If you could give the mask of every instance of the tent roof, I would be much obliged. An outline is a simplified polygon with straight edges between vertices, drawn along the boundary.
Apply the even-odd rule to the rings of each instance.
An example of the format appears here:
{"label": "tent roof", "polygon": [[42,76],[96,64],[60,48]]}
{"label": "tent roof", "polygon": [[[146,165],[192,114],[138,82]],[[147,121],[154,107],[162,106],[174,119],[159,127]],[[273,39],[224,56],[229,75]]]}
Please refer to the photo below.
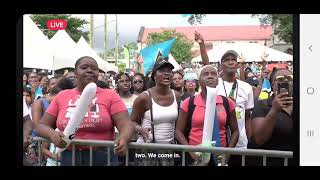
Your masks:
{"label": "tent roof", "polygon": [[53,63],[54,69],[55,70],[63,68],[74,68],[75,66],[76,61],[81,57],[80,50],[77,46],[76,44],[67,33],[65,30],[60,30],[51,38],[50,42],[54,53],[54,59]]}
{"label": "tent roof", "polygon": [[[222,44],[215,47],[211,50],[206,53],[208,53],[209,61],[212,62],[219,62],[223,54],[228,50],[235,50],[240,56],[242,52],[246,59],[245,61],[248,62],[260,62],[262,61],[261,56],[262,56],[264,52],[268,55],[267,60],[268,61],[292,61],[293,59],[292,55],[264,46],[260,44],[252,43],[234,43],[230,44],[225,43],[227,44]],[[198,56],[192,59],[192,62],[201,62],[201,55]]]}
{"label": "tent roof", "polygon": [[84,56],[89,56],[93,58],[97,61],[99,68],[105,72],[111,71],[118,72],[118,67],[113,64],[109,63],[101,58],[101,57],[96,54],[96,53],[89,45],[83,37],[81,37],[78,42],[77,45],[81,50],[81,55]]}
{"label": "tent roof", "polygon": [[53,66],[52,62],[53,58],[52,53],[50,46],[49,40],[42,32],[33,21],[29,15],[24,15],[23,18],[23,67],[26,68],[32,68],[43,69],[52,70]]}

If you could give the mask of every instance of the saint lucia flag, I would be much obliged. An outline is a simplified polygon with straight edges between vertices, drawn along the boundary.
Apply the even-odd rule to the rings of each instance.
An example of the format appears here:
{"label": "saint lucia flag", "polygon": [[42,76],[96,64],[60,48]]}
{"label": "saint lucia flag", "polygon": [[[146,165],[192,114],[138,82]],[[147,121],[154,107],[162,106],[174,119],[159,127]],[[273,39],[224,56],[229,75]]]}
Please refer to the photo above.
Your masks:
{"label": "saint lucia flag", "polygon": [[271,92],[271,86],[269,80],[266,78],[264,78],[264,79],[261,91],[264,91]]}
{"label": "saint lucia flag", "polygon": [[260,94],[259,95],[259,100],[269,99],[267,98],[269,98],[269,94],[271,91],[271,86],[269,80],[266,78],[264,78]]}
{"label": "saint lucia flag", "polygon": [[214,123],[213,132],[212,141],[213,141],[217,142],[215,143],[215,147],[221,147],[220,133],[219,124],[217,116],[217,109],[215,112]]}
{"label": "saint lucia flag", "polygon": [[168,57],[171,50],[172,46],[176,39],[174,37],[173,39],[166,41],[157,44],[151,45],[141,50],[140,55],[142,56],[144,64],[144,71],[145,75],[149,74],[151,72],[154,65],[156,61],[159,57],[160,55],[164,58]]}

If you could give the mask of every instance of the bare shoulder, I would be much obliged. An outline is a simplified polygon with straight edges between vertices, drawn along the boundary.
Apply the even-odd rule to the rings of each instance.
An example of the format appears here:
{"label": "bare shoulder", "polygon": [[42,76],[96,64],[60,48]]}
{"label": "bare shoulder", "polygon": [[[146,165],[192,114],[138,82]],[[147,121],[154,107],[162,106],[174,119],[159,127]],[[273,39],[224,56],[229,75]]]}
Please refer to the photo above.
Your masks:
{"label": "bare shoulder", "polygon": [[41,106],[42,102],[41,104],[41,99],[40,98],[36,100],[35,100],[33,104],[32,103],[32,107],[37,107]]}
{"label": "bare shoulder", "polygon": [[135,100],[135,102],[141,104],[142,105],[148,102],[149,96],[146,92],[141,92],[143,93],[139,94]]}
{"label": "bare shoulder", "polygon": [[180,93],[178,91],[174,90],[175,96],[177,100],[180,100]]}

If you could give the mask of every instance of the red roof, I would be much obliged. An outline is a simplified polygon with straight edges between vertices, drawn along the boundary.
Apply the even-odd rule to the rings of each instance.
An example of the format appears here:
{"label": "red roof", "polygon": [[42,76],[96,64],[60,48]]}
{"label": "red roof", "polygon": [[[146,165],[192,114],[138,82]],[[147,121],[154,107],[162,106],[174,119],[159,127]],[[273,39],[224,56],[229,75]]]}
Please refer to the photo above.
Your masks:
{"label": "red roof", "polygon": [[[272,36],[272,26],[265,26],[265,27],[257,25],[248,25],[246,26],[199,26],[197,27],[197,31],[201,33],[205,41],[229,40],[266,40],[264,39],[270,40]],[[142,41],[145,42],[149,33],[156,32],[162,32],[163,30],[170,29],[175,29],[177,33],[178,32],[185,34],[189,39],[194,40],[194,32],[196,28],[194,27],[174,27],[170,28],[145,28],[143,34]]]}

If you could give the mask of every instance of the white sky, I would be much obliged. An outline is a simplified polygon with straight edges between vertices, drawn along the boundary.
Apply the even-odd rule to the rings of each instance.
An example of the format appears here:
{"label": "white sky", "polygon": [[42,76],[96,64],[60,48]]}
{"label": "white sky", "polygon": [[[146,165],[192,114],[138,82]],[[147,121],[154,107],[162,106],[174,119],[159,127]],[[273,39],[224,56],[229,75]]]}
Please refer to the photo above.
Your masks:
{"label": "white sky", "polygon": [[[180,14],[119,14],[118,17],[119,46],[132,42],[136,42],[141,25],[147,28],[173,27],[176,26],[192,26],[188,23],[187,19]],[[259,19],[255,18],[251,18],[251,14],[235,14],[237,15],[225,14],[221,15],[221,14],[208,14],[203,18],[201,26],[213,26],[236,25],[260,25]],[[97,53],[103,51],[104,42],[104,14],[95,14],[94,17],[95,37],[95,41],[94,48]],[[108,34],[107,32],[108,40],[108,49],[114,48],[115,34],[115,14],[108,14],[107,17],[108,25],[107,23]],[[71,16],[74,16],[85,19],[89,22],[90,20],[90,14],[74,14]],[[89,29],[89,25],[88,23],[84,29]]]}

